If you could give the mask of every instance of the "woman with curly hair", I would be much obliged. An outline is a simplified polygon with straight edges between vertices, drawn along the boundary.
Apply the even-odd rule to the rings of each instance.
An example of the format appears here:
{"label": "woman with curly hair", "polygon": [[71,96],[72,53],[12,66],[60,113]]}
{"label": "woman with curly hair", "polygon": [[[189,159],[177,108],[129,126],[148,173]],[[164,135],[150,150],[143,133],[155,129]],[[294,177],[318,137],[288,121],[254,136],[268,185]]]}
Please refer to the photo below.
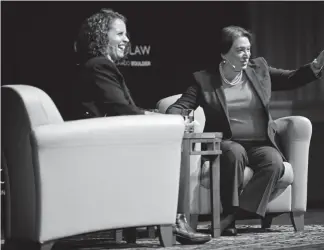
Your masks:
{"label": "woman with curly hair", "polygon": [[75,49],[79,63],[79,67],[80,75],[78,85],[78,101],[81,105],[80,118],[123,115],[132,115],[149,113],[143,109],[136,106],[125,83],[123,76],[116,66],[116,62],[124,58],[128,53],[130,49],[130,43],[127,35],[126,22],[126,18],[122,15],[109,9],[101,9],[99,12],[94,14],[85,20],[80,29],[75,45]]}
{"label": "woman with curly hair", "polygon": [[[81,112],[81,118],[90,117],[95,117],[125,115],[150,114],[155,113],[147,111],[136,106],[129,92],[122,75],[116,66],[115,62],[124,58],[127,54],[130,48],[130,44],[126,28],[126,19],[123,15],[108,9],[102,9],[97,13],[86,19],[82,25],[75,46],[79,61],[80,71],[80,81],[78,85],[78,94],[80,94]],[[182,244],[201,244],[211,240],[211,235],[204,234],[196,232],[189,226],[183,213],[178,211],[174,228],[174,233],[177,240]],[[179,197],[180,201],[183,198]]]}

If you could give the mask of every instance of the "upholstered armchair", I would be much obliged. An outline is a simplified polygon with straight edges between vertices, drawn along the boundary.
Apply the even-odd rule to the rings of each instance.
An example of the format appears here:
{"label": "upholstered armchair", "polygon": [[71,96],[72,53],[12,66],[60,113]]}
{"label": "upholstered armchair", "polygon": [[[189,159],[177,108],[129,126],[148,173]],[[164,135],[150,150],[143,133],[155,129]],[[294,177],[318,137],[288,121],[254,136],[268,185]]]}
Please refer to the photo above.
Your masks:
{"label": "upholstered armchair", "polygon": [[54,241],[67,237],[102,230],[148,226],[159,226],[162,246],[172,245],[172,225],[176,220],[181,154],[181,146],[185,123],[181,117],[164,115],[146,116],[142,115],[98,118],[65,122],[50,97],[43,91],[35,87],[22,85],[1,86],[2,102],[2,165],[6,173],[6,212],[5,245],[22,245],[22,249],[27,249],[27,243],[32,242],[43,249],[51,249]]}
{"label": "upholstered armchair", "polygon": [[[278,129],[278,135],[283,143],[283,153],[289,162],[284,162],[285,168],[285,173],[279,181],[275,191],[272,196],[271,201],[268,205],[266,217],[261,220],[262,228],[269,228],[272,222],[272,218],[283,213],[290,213],[291,222],[296,231],[303,230],[304,226],[304,214],[306,210],[307,196],[307,184],[308,162],[309,148],[312,131],[312,127],[311,123],[307,118],[299,116],[291,116],[277,119],[276,122]],[[200,156],[193,156],[190,167],[191,179],[190,187],[191,197],[191,224],[194,228],[197,224],[198,215],[211,214],[210,199],[209,166],[208,162],[202,163]],[[165,113],[166,109],[178,99],[182,95],[175,95],[163,99],[158,102],[157,107],[161,113]],[[195,111],[195,119],[200,125],[196,128],[196,132],[203,132],[205,123],[205,118],[203,109],[199,106]],[[253,175],[252,169],[247,166],[244,173],[244,186],[247,184]]]}

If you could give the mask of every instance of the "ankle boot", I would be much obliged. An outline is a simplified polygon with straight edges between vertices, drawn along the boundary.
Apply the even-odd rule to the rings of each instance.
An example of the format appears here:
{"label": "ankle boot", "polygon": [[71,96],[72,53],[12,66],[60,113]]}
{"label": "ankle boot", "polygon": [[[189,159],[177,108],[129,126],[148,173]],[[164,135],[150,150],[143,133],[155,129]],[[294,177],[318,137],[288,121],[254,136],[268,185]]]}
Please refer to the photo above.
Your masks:
{"label": "ankle boot", "polygon": [[185,245],[194,244],[203,244],[211,240],[212,239],[211,235],[199,233],[192,229],[187,222],[186,218],[184,214],[177,214],[176,221],[173,232],[176,237],[176,240],[180,243]]}

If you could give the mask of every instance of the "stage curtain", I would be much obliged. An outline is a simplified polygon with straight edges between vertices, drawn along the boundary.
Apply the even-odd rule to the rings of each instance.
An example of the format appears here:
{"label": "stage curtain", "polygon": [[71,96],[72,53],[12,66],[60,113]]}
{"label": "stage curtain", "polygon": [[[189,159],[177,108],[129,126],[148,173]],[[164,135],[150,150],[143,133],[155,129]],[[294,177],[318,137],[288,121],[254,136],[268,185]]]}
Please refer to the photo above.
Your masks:
{"label": "stage curtain", "polygon": [[[324,47],[324,2],[248,2],[249,29],[254,33],[254,42],[252,50],[253,56],[263,56],[271,66],[278,68],[289,69],[295,69],[313,60]],[[274,102],[283,102],[301,105],[312,104],[318,103],[324,107],[324,76],[323,78],[296,90],[275,92],[272,97]]]}

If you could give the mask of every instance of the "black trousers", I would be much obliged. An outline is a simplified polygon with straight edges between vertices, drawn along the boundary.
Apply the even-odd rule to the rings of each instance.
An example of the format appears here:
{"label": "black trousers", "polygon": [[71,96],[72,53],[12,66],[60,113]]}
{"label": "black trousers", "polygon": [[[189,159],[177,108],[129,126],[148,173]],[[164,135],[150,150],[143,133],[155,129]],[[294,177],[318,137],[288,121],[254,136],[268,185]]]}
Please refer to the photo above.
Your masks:
{"label": "black trousers", "polygon": [[[257,214],[261,216],[265,215],[266,209],[271,195],[280,177],[283,175],[284,171],[283,159],[277,149],[272,146],[268,141],[256,142],[237,142],[228,140],[222,142],[221,145],[222,154],[220,160],[220,194],[224,214],[232,214],[238,207],[246,211]],[[248,165],[254,172],[253,176],[244,189],[243,188],[244,168]]]}

